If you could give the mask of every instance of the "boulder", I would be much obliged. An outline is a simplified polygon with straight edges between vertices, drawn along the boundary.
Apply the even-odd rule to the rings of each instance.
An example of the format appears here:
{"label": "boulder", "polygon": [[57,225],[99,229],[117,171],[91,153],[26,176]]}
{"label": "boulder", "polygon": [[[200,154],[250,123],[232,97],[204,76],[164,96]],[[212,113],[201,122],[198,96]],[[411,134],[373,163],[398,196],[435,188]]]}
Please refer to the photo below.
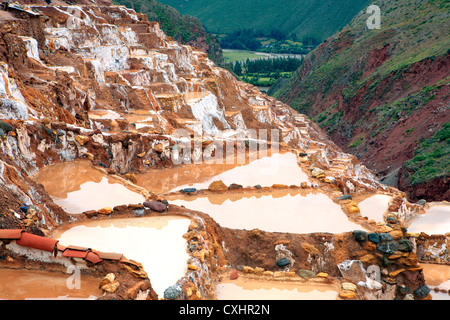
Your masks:
{"label": "boulder", "polygon": [[242,189],[243,187],[242,185],[234,183],[233,183],[227,188],[230,190],[238,189]]}
{"label": "boulder", "polygon": [[298,270],[297,272],[299,276],[306,279],[313,278],[315,277],[315,273],[309,270],[308,270],[300,269],[302,270]]}
{"label": "boulder", "polygon": [[177,285],[172,285],[174,286],[169,286],[164,292],[164,298],[170,300],[174,300],[179,297],[182,293],[182,291],[181,287]]}
{"label": "boulder", "polygon": [[153,211],[162,212],[166,210],[167,209],[167,205],[162,202],[158,201],[147,201],[143,202],[143,205],[148,208],[152,209]]}
{"label": "boulder", "polygon": [[284,267],[290,264],[290,263],[289,259],[285,258],[283,258],[281,259],[276,262],[277,266],[281,268],[282,267]]}
{"label": "boulder", "polygon": [[380,237],[379,234],[374,232],[375,233],[370,233],[368,234],[368,238],[371,242],[376,243],[378,243],[380,241]]}
{"label": "boulder", "polygon": [[353,231],[353,234],[355,238],[358,242],[362,242],[367,240],[367,232],[366,232],[362,230],[357,230]]}
{"label": "boulder", "polygon": [[424,285],[416,289],[413,293],[413,295],[419,299],[424,299],[429,295],[430,291],[429,287],[426,285]]}
{"label": "boulder", "polygon": [[238,278],[238,272],[235,268],[231,273],[230,276],[230,280],[234,280]]}
{"label": "boulder", "polygon": [[412,252],[413,248],[413,244],[409,240],[403,239],[398,241],[398,249],[399,251],[408,252]]}
{"label": "boulder", "polygon": [[228,187],[224,184],[222,180],[218,180],[213,182],[209,185],[208,190],[215,191],[223,191],[228,190]]}

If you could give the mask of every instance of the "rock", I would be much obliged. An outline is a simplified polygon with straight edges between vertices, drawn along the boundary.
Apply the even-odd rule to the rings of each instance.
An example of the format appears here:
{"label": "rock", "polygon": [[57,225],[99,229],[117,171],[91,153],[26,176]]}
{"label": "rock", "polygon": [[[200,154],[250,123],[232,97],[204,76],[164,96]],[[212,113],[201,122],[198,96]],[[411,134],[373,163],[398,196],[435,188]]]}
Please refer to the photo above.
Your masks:
{"label": "rock", "polygon": [[337,198],[339,199],[337,200],[352,200],[352,197],[350,195],[346,194]]}
{"label": "rock", "polygon": [[353,215],[354,214],[358,214],[360,211],[359,207],[357,206],[356,202],[352,201],[348,206],[348,213]]}
{"label": "rock", "polygon": [[182,290],[180,286],[176,285],[172,285],[174,286],[169,286],[164,292],[164,298],[169,300],[173,300],[177,298],[182,294]]}
{"label": "rock", "polygon": [[305,270],[301,269],[302,270],[298,270],[297,272],[300,277],[307,279],[312,278],[316,276],[315,273],[309,270]]}
{"label": "rock", "polygon": [[424,207],[427,201],[425,199],[421,199],[416,203],[419,205],[423,207]]}
{"label": "rock", "polygon": [[366,232],[362,230],[357,230],[353,231],[353,234],[355,238],[358,242],[366,241],[367,239],[367,232]]}
{"label": "rock", "polygon": [[327,278],[328,277],[328,273],[320,272],[322,273],[319,273],[315,276],[318,277],[323,278]]}
{"label": "rock", "polygon": [[106,207],[98,210],[98,214],[101,214],[106,215],[111,214],[113,210],[112,209],[111,207]]}
{"label": "rock", "polygon": [[143,205],[148,208],[152,209],[153,211],[162,212],[166,210],[167,209],[167,205],[159,201],[146,201],[142,203],[144,204]]}
{"label": "rock", "polygon": [[416,289],[413,293],[413,295],[419,299],[424,299],[429,295],[430,291],[429,287],[426,285],[424,285]]}
{"label": "rock", "polygon": [[380,238],[380,241],[390,241],[394,240],[394,239],[391,234],[387,233],[381,233],[379,234]]}
{"label": "rock", "polygon": [[161,153],[164,151],[164,148],[162,144],[160,143],[157,144],[152,148],[156,151],[154,152]]}
{"label": "rock", "polygon": [[2,129],[6,134],[14,130],[14,127],[8,123],[1,120],[0,121],[0,129]]}
{"label": "rock", "polygon": [[120,285],[118,281],[115,281],[115,276],[113,273],[109,273],[103,278],[99,285],[99,288],[107,292],[112,293],[116,292],[119,286]]}
{"label": "rock", "polygon": [[412,245],[411,241],[404,239],[398,241],[398,249],[399,251],[408,252],[412,252],[413,248],[413,243]]}
{"label": "rock", "polygon": [[123,175],[125,176],[124,177],[132,182],[136,184],[137,183],[137,179],[135,174],[133,173],[127,173]]}
{"label": "rock", "polygon": [[283,258],[281,259],[276,262],[277,266],[281,268],[282,267],[284,267],[290,264],[290,263],[289,259],[285,258]]}
{"label": "rock", "polygon": [[393,277],[393,278],[395,277],[402,272],[406,270],[402,268],[403,269],[398,269],[389,273],[389,277]]}
{"label": "rock", "polygon": [[224,184],[222,180],[218,180],[213,182],[209,185],[208,190],[215,191],[223,191],[228,190],[228,187]]}
{"label": "rock", "polygon": [[234,280],[238,278],[238,272],[235,268],[231,273],[230,276],[230,280]]}
{"label": "rock", "polygon": [[311,168],[311,173],[312,177],[317,178],[325,177],[325,173],[324,170],[323,170],[319,168],[313,168],[312,170]]}
{"label": "rock", "polygon": [[252,267],[248,266],[244,266],[242,270],[244,273],[254,273],[254,269]]}
{"label": "rock", "polygon": [[300,187],[304,189],[308,188],[308,183],[304,181],[302,182],[301,182],[300,186],[302,186]]}
{"label": "rock", "polygon": [[380,243],[377,245],[377,249],[382,252],[388,254],[393,254],[398,248],[398,243],[394,241],[389,241],[391,242],[386,242]]}
{"label": "rock", "polygon": [[398,240],[402,238],[403,236],[403,232],[400,230],[392,230],[394,231],[390,231],[389,233],[394,240]]}
{"label": "rock", "polygon": [[198,190],[195,188],[185,188],[179,191],[182,193],[185,194],[192,194],[196,192]]}
{"label": "rock", "polygon": [[89,141],[89,137],[81,135],[75,135],[75,139],[79,144],[83,146],[84,145]]}
{"label": "rock", "polygon": [[406,294],[403,300],[414,300],[414,298],[413,294]]}
{"label": "rock", "polygon": [[353,291],[347,290],[342,290],[339,294],[340,297],[346,299],[353,299],[356,295],[357,294]]}
{"label": "rock", "polygon": [[343,283],[342,284],[342,289],[345,290],[356,292],[357,288],[358,287],[354,284],[349,282],[345,282]]}
{"label": "rock", "polygon": [[258,189],[262,189],[262,186],[258,184],[259,185],[255,185],[255,188]]}
{"label": "rock", "polygon": [[242,185],[234,183],[233,183],[227,188],[230,190],[238,189],[242,189],[243,187]]}
{"label": "rock", "polygon": [[380,237],[379,234],[374,232],[375,233],[370,233],[368,234],[368,238],[371,242],[376,243],[378,243],[380,241]]}

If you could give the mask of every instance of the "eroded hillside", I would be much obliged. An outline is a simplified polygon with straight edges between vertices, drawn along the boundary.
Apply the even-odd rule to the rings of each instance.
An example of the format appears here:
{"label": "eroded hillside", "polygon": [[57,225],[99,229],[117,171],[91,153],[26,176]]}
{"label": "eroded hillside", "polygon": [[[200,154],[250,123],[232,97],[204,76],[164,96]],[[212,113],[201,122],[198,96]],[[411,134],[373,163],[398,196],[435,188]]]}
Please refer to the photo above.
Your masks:
{"label": "eroded hillside", "polygon": [[[411,199],[450,200],[448,165],[440,165],[449,161],[448,139],[435,144],[433,150],[422,149],[420,145],[441,130],[446,131],[444,125],[450,121],[449,70],[449,4],[445,1],[375,1],[381,12],[381,29],[368,29],[366,22],[370,15],[364,11],[357,15],[349,25],[326,41],[310,54],[292,79],[273,95],[314,119],[340,147],[355,155],[386,183],[397,186],[408,192]],[[416,156],[420,157],[414,162],[404,163]]]}

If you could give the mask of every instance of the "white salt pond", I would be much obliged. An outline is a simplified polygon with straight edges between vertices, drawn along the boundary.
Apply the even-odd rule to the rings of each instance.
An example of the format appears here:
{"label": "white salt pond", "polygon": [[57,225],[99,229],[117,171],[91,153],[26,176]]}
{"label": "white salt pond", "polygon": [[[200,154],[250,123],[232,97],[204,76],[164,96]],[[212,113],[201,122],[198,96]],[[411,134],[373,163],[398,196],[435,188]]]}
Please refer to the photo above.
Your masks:
{"label": "white salt pond", "polygon": [[360,212],[363,217],[368,217],[369,220],[373,220],[377,222],[384,222],[383,216],[387,209],[388,209],[389,203],[392,198],[392,196],[380,194],[375,195],[371,196],[358,203],[358,205]]}
{"label": "white salt pond", "polygon": [[297,156],[293,153],[276,153],[271,155],[258,157],[258,154],[248,156],[245,162],[238,159],[233,159],[234,162],[226,162],[219,164],[208,163],[198,164],[190,164],[171,169],[159,170],[150,170],[146,173],[137,175],[137,184],[151,191],[164,193],[176,191],[185,188],[191,187],[199,189],[207,189],[212,182],[217,180],[221,180],[227,185],[234,183],[239,184],[245,187],[258,185],[265,186],[271,186],[275,184],[295,185],[299,186],[304,181],[309,182],[307,174],[303,172],[297,163]]}
{"label": "white salt pond", "polygon": [[338,294],[335,286],[326,284],[304,284],[276,281],[272,281],[252,279],[239,279],[223,281],[217,284],[216,285],[216,295],[218,300],[336,300],[337,294]]}
{"label": "white salt pond", "polygon": [[61,163],[43,168],[33,177],[35,181],[41,183],[52,198],[54,202],[62,207],[66,212],[75,214],[90,210],[97,210],[106,207],[113,207],[118,205],[142,203],[145,199],[141,194],[132,190],[98,170],[92,167],[89,161],[75,161],[71,162]]}
{"label": "white salt pond", "polygon": [[91,276],[81,275],[79,280],[80,282],[75,284],[70,278],[71,274],[56,273],[52,272],[30,270],[18,269],[8,269],[0,268],[0,299],[11,300],[21,300],[42,299],[61,300],[84,299],[97,299],[102,293],[99,287],[100,279]]}
{"label": "white salt pond", "polygon": [[420,214],[414,217],[410,220],[410,224],[408,228],[408,232],[418,233],[423,232],[429,234],[445,234],[450,232],[450,204],[437,204],[431,206],[426,210],[425,214]]}
{"label": "white salt pond", "polygon": [[121,253],[128,259],[134,260],[142,264],[150,279],[153,288],[161,299],[166,288],[174,284],[186,274],[189,255],[186,250],[187,244],[182,235],[188,231],[190,219],[177,216],[159,216],[157,217],[150,217],[119,219],[112,219],[86,222],[78,225],[71,225],[64,229],[56,230],[53,237],[59,240],[61,244],[83,246],[100,251]]}
{"label": "white salt pond", "polygon": [[250,191],[244,193],[228,194],[211,194],[207,196],[181,196],[168,202],[175,205],[182,205],[189,209],[203,212],[209,215],[223,227],[251,230],[255,228],[270,232],[305,233],[319,232],[340,233],[362,228],[358,224],[351,222],[338,204],[334,203],[328,196],[320,192],[301,190],[295,191],[273,191],[269,193]]}

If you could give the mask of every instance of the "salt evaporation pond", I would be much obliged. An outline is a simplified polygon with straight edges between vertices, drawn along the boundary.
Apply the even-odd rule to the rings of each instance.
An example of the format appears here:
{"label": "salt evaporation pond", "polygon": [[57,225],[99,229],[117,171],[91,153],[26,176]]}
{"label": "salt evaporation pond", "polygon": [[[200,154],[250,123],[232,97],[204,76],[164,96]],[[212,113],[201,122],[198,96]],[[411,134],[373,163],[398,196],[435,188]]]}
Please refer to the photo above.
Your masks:
{"label": "salt evaporation pond", "polygon": [[187,273],[187,261],[189,256],[186,250],[187,244],[182,235],[188,231],[190,219],[177,216],[159,216],[157,217],[125,218],[91,221],[75,225],[70,225],[63,229],[56,230],[53,236],[63,244],[68,245],[70,244],[92,248],[100,251],[121,253],[128,259],[134,260],[142,264],[144,269],[147,273],[153,288],[159,297],[163,297],[164,290],[175,283]]}
{"label": "salt evaporation pond", "polygon": [[[442,290],[450,290],[450,266],[446,265],[435,264],[425,263],[420,264],[423,268],[423,272],[425,276],[426,284],[432,289],[436,287]],[[431,294],[434,300],[450,300],[450,296],[448,293],[440,292],[436,292],[433,290],[431,290]]]}
{"label": "salt evaporation pond", "polygon": [[227,228],[251,230],[255,228],[270,232],[305,233],[321,232],[338,233],[350,231],[362,228],[358,224],[351,222],[338,204],[334,203],[328,196],[318,191],[301,190],[291,191],[274,191],[267,193],[249,190],[244,193],[228,194],[211,194],[207,196],[180,196],[176,199],[170,198],[169,203],[206,213],[222,226]]}
{"label": "salt evaporation pond", "polygon": [[234,163],[212,164],[205,163],[199,164],[188,164],[173,169],[157,170],[150,170],[146,173],[137,175],[137,184],[152,191],[165,193],[179,190],[184,188],[193,187],[199,189],[207,189],[212,182],[217,180],[221,180],[227,185],[234,183],[239,184],[245,187],[258,185],[265,186],[271,186],[275,184],[295,185],[299,186],[304,181],[309,182],[308,175],[304,173],[297,163],[297,158],[295,154],[290,152],[286,153],[277,153],[259,158],[255,155],[250,158],[245,164]]}
{"label": "salt evaporation pond", "polygon": [[381,194],[377,194],[372,196],[371,196],[358,203],[358,205],[360,212],[363,217],[368,217],[369,220],[373,220],[377,222],[383,222],[384,220],[383,216],[387,209],[388,209],[389,203],[392,198],[392,196]]}
{"label": "salt evaporation pond", "polygon": [[336,300],[337,294],[338,294],[335,286],[327,284],[301,284],[293,282],[260,280],[256,279],[243,279],[245,280],[240,279],[224,281],[216,284],[216,295],[218,300]]}
{"label": "salt evaporation pond", "polygon": [[[75,286],[70,278],[71,274],[56,273],[52,272],[30,270],[14,269],[6,269],[0,268],[0,299],[13,300],[48,299],[56,300],[77,299],[95,299],[103,293],[99,288],[100,279],[91,276],[81,275],[80,280],[79,287]],[[70,285],[68,287],[68,280]]]}
{"label": "salt evaporation pond", "polygon": [[146,199],[140,194],[135,192],[96,169],[91,166],[89,161],[74,161],[72,162],[61,163],[46,167],[42,169],[33,177],[37,182],[41,183],[52,198],[54,202],[62,207],[66,212],[75,214],[90,210],[98,210],[105,207],[113,207],[119,205],[138,203],[142,203]]}
{"label": "salt evaporation pond", "polygon": [[450,232],[450,204],[436,204],[431,206],[426,210],[425,214],[420,214],[412,218],[407,231],[417,233],[423,232],[429,234],[445,234]]}

